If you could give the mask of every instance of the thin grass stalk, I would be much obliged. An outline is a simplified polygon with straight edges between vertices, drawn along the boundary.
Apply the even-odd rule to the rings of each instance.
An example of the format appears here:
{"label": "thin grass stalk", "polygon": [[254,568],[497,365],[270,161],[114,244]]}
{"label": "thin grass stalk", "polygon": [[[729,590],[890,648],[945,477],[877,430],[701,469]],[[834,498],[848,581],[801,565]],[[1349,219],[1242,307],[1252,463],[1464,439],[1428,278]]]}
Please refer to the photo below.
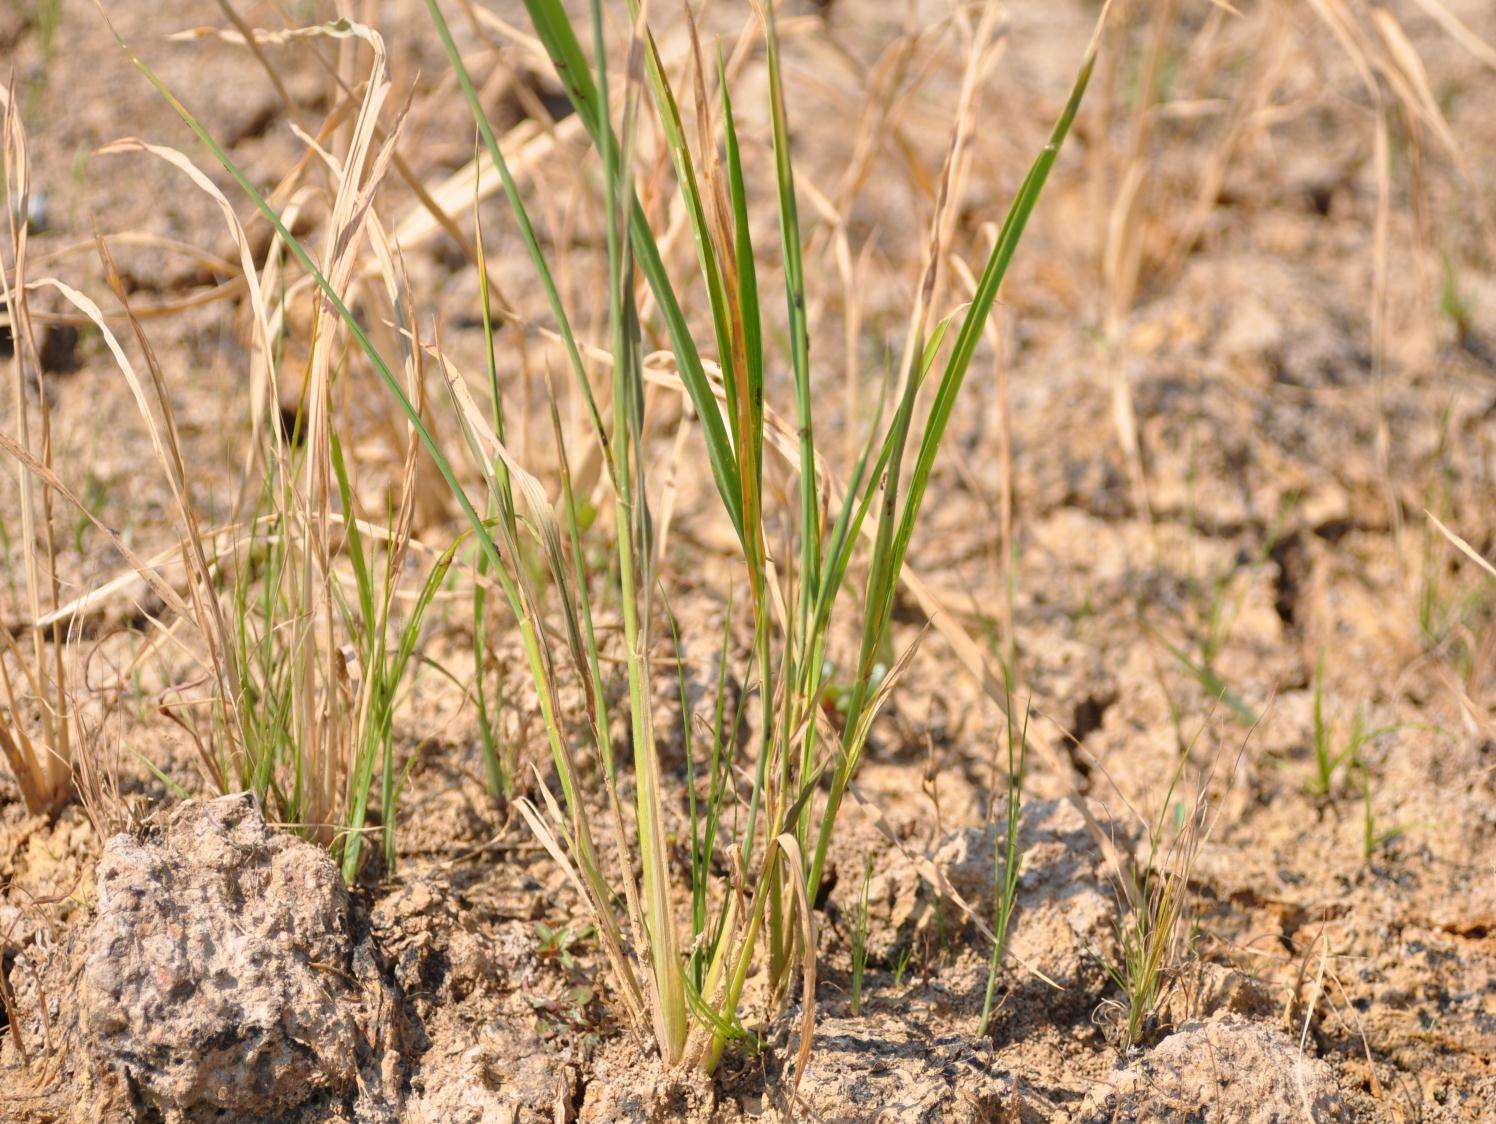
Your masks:
{"label": "thin grass stalk", "polygon": [[[652,997],[655,1032],[663,1060],[671,1066],[680,1060],[685,1047],[687,1010],[673,918],[660,796],[661,775],[651,713],[647,598],[650,558],[643,458],[640,446],[643,400],[642,353],[633,297],[633,264],[626,230],[619,186],[626,180],[627,154],[618,151],[609,117],[608,83],[600,1],[591,4],[597,62],[598,86],[596,135],[600,138],[604,177],[609,271],[609,304],[615,360],[611,446],[615,495],[616,544],[627,662],[644,910],[654,987]],[[632,87],[640,47],[637,24],[630,45],[627,79]],[[631,140],[631,97],[625,96],[624,145]]]}
{"label": "thin grass stalk", "polygon": [[[484,680],[487,660],[487,578],[489,563],[487,555],[479,550],[475,566],[477,579],[474,583],[474,646],[475,692],[485,765],[490,793],[508,799],[513,793],[513,767],[507,767],[495,738]],[[486,254],[484,248],[481,218],[477,200],[481,191],[479,180],[475,177],[474,228],[474,247],[478,273],[480,305],[492,424],[496,437],[501,441],[505,439],[504,413],[499,383]],[[511,518],[514,510],[512,489],[507,468],[500,462],[496,467],[497,480],[504,503],[489,497],[488,519],[497,518],[501,505],[506,518]],[[509,534],[517,539],[517,528],[510,522]]]}
{"label": "thin grass stalk", "polygon": [[[774,149],[791,367],[795,388],[797,430],[802,471],[799,477],[800,509],[797,612],[785,638],[783,682],[788,686],[799,681],[797,663],[809,654],[796,651],[795,641],[810,643],[809,624],[815,603],[820,554],[820,512],[816,488],[814,433],[810,383],[809,340],[802,246],[788,131],[774,2],[754,1],[763,24],[768,66],[770,114]],[[771,978],[781,980],[788,953],[776,868],[771,874],[770,896],[771,916]],[[788,740],[790,730],[796,725],[804,700],[794,700],[786,689],[784,719],[779,731],[781,800],[792,785],[792,747]],[[801,755],[802,761],[810,759],[813,723],[806,723],[806,742]],[[792,878],[801,878],[804,872],[797,869]],[[737,183],[741,186],[741,169],[737,170]]]}
{"label": "thin grass stalk", "polygon": [[610,730],[610,708],[605,689],[578,524],[571,470],[553,393],[550,398],[553,431],[559,458],[562,493],[572,565],[570,577],[575,586],[575,607],[570,602],[565,571],[558,559],[553,562],[556,585],[565,600],[563,616],[576,667],[588,689],[587,694],[595,744],[601,760],[604,784],[612,820],[613,839],[629,921],[637,947],[644,945],[643,918],[638,889],[632,874],[632,861],[624,832],[624,817],[617,785],[617,773]]}
{"label": "thin grass stalk", "polygon": [[[72,789],[72,757],[70,706],[63,663],[63,639],[60,623],[47,630],[33,624],[29,636],[31,677],[40,718],[39,740],[31,737],[16,718],[20,712],[8,675],[4,685],[10,714],[0,722],[0,744],[15,776],[28,811],[50,815],[68,799]],[[24,449],[39,448],[41,461],[50,468],[52,461],[50,418],[46,392],[35,395],[39,435],[31,433],[31,405],[27,400],[26,355],[38,355],[30,319],[26,290],[30,180],[29,154],[13,86],[0,92],[3,112],[0,160],[4,165],[3,183],[12,252],[11,275],[0,277],[0,290],[12,335],[12,398],[17,440]],[[18,469],[26,601],[32,623],[42,620],[44,595],[52,609],[60,603],[50,492],[42,488],[39,513],[32,474],[23,463]],[[39,366],[34,375],[41,384]]]}
{"label": "thin grass stalk", "polygon": [[993,944],[978,1031],[978,1037],[986,1036],[992,1014],[998,974],[1006,949],[1009,929],[1015,912],[1022,857],[1019,844],[1020,820],[1027,749],[1027,712],[1022,731],[1015,735],[1011,717],[1007,722],[1007,746],[1008,764],[1005,832],[1001,840],[994,839],[995,858]]}
{"label": "thin grass stalk", "polygon": [[[745,524],[740,502],[735,457],[698,349],[664,265],[653,233],[641,204],[631,191],[627,202],[629,235],[638,270],[647,280],[670,339],[682,381],[693,404],[706,441],[708,457],[716,486],[735,530],[742,538]],[[570,20],[560,0],[524,0],[536,33],[550,56],[558,77],[599,151],[604,144],[603,130],[610,128],[605,114],[599,114],[598,91]],[[616,137],[606,142],[616,146]]]}
{"label": "thin grass stalk", "polygon": [[807,625],[817,593],[820,553],[820,513],[816,492],[815,449],[810,377],[809,336],[803,256],[779,48],[774,0],[754,0],[764,24],[769,80],[769,94],[790,343],[790,360],[794,380],[801,469],[799,480],[800,504],[800,592],[798,617],[802,637],[808,635]]}

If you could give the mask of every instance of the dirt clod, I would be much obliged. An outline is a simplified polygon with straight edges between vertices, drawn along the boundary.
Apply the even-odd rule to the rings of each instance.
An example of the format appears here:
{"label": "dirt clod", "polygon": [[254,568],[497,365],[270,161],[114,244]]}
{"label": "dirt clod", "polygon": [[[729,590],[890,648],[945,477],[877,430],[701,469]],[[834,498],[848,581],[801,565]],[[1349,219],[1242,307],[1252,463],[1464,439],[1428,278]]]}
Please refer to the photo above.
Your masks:
{"label": "dirt clod", "polygon": [[250,795],[242,794],[184,806],[157,837],[142,839],[123,833],[108,841],[98,868],[98,912],[86,942],[77,1003],[93,1067],[123,1078],[142,1101],[171,1118],[284,1114],[319,1094],[344,1094],[355,1082],[359,1033],[351,1016],[356,998],[348,896],[332,862],[321,849],[269,828]]}
{"label": "dirt clod", "polygon": [[547,1052],[545,1044],[525,1027],[506,1020],[480,1028],[474,1039],[456,1040],[446,1037],[423,1057],[401,1118],[416,1124],[496,1124],[542,1118],[565,1118],[576,1084],[574,1068]]}
{"label": "dirt clod", "polygon": [[1333,1120],[1344,1112],[1336,1082],[1328,1065],[1301,1052],[1293,1041],[1278,1028],[1225,1013],[1209,1020],[1188,1023],[1145,1054],[1096,1085],[1077,1119],[1088,1122],[1141,1121],[1229,1121],[1241,1124],[1289,1120]]}
{"label": "dirt clod", "polygon": [[861,1018],[823,1019],[817,1026],[812,1056],[798,1089],[790,1119],[926,1122],[987,1122],[1019,1119],[1016,1082],[994,1069],[988,1044],[972,1036],[943,1035],[930,1039],[916,1033],[906,1022],[889,1013]]}
{"label": "dirt clod", "polygon": [[[1079,811],[1069,801],[1032,801],[1020,813],[1019,844],[1021,859],[1017,906],[1009,936],[1009,951],[1026,977],[1040,971],[1063,991],[1031,978],[1026,991],[1046,1004],[1094,1005],[1097,990],[1106,980],[1099,957],[1108,956],[1115,942],[1116,901],[1106,860]],[[953,833],[936,852],[935,861],[957,892],[989,918],[992,913],[995,832],[1006,834],[1005,824],[984,830],[967,829]]]}
{"label": "dirt clod", "polygon": [[698,1071],[666,1069],[652,1051],[641,1056],[639,1044],[625,1039],[615,1039],[596,1056],[580,1111],[579,1124],[661,1124],[681,1120],[714,1120],[719,1118],[712,1082]]}

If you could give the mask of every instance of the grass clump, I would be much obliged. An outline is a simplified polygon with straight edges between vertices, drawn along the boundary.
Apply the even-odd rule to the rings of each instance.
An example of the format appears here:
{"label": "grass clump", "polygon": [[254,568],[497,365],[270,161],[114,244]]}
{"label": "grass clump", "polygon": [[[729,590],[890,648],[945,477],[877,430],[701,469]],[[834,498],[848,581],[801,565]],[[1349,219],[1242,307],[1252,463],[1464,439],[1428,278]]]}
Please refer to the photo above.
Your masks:
{"label": "grass clump", "polygon": [[[712,1069],[730,1043],[749,1037],[740,1010],[753,966],[762,963],[776,1004],[800,981],[802,1024],[797,1072],[803,1071],[814,1011],[817,902],[842,800],[857,771],[874,720],[907,663],[907,653],[886,666],[895,594],[946,430],[1007,269],[1084,95],[1097,52],[1093,38],[1064,108],[1003,221],[969,303],[940,318],[934,308],[972,119],[958,119],[888,416],[878,416],[843,488],[819,465],[803,255],[782,61],[772,5],[759,10],[767,69],[786,327],[783,359],[793,384],[793,420],[781,419],[767,402],[774,359],[761,305],[762,264],[749,228],[744,158],[725,64],[710,68],[696,39],[688,62],[698,135],[694,144],[642,9],[631,5],[621,71],[611,73],[602,4],[591,3],[582,39],[560,0],[525,0],[531,23],[592,142],[606,247],[607,347],[579,340],[515,179],[438,5],[427,5],[537,275],[567,367],[600,454],[613,510],[612,559],[590,566],[553,398],[561,493],[559,501],[518,462],[505,440],[493,324],[487,320],[489,409],[481,408],[449,355],[414,338],[414,320],[392,301],[401,330],[381,347],[351,307],[348,256],[365,236],[379,249],[379,232],[366,207],[334,208],[337,253],[319,263],[292,233],[285,216],[142,63],[142,69],[253,201],[330,313],[317,339],[347,338],[381,382],[445,481],[516,623],[537,697],[560,798],[542,786],[519,810],[589,906],[617,996],[633,1022],[651,1033],[666,1064]],[[758,706],[750,760],[738,760],[737,715],[714,713],[705,794],[676,802],[661,762],[651,688],[655,621],[661,609],[646,457],[646,381],[677,388],[693,403],[715,488],[740,550],[753,638],[749,671]],[[648,105],[672,161],[710,313],[710,332],[697,337],[635,188],[636,149]],[[421,408],[416,370],[433,355],[485,493],[473,501]],[[613,753],[611,708],[592,598],[597,591],[620,611],[631,777]],[[822,712],[830,636],[846,628],[861,638],[840,726]],[[770,551],[783,528],[763,480],[766,448],[783,458],[800,477],[788,551]],[[667,804],[690,803],[694,852],[680,912],[667,830]],[[313,413],[304,468],[331,495],[336,447],[325,414]],[[389,746],[381,734],[356,742],[355,796],[376,770],[391,793]],[[643,290],[673,353],[668,369],[645,364]],[[379,73],[369,81],[354,135],[368,139],[387,85]],[[357,37],[383,59],[377,35],[346,20],[287,35]],[[378,634],[387,619],[364,563],[357,583],[360,620],[371,614]],[[385,150],[339,184],[370,199]],[[580,684],[585,721],[568,723],[558,700],[563,677]],[[973,49],[968,88],[996,25],[989,10]],[[384,719],[390,684],[373,691],[356,713]],[[405,641],[371,655],[396,653],[387,680],[407,665]],[[343,611],[331,591],[316,606],[324,624]],[[595,367],[611,370],[609,395],[600,400],[591,380]],[[524,560],[533,544],[543,562],[545,589]],[[855,555],[866,565],[862,590],[849,591]],[[409,378],[398,377],[387,345],[400,347]],[[313,507],[306,522],[324,528],[329,509]],[[330,538],[312,546],[330,558]]]}
{"label": "grass clump", "polygon": [[[889,631],[893,597],[937,452],[998,286],[1086,86],[1089,57],[1049,145],[1023,185],[947,355],[927,414],[916,428],[916,403],[941,354],[953,317],[937,321],[929,305],[940,263],[943,215],[938,215],[921,295],[912,311],[894,417],[863,444],[844,495],[828,506],[817,464],[801,239],[781,61],[772,7],[760,9],[769,78],[769,116],[775,161],[789,369],[794,391],[794,424],[779,423],[765,403],[769,359],[761,312],[760,266],[747,221],[748,201],[734,107],[724,66],[716,67],[716,110],[699,41],[691,54],[699,137],[694,146],[647,25],[634,8],[619,119],[614,121],[600,5],[592,5],[593,62],[589,63],[560,4],[534,0],[526,8],[601,158],[607,221],[614,416],[611,432],[596,435],[610,451],[616,518],[618,592],[624,615],[642,883],[623,887],[628,910],[615,927],[644,933],[650,956],[623,978],[649,981],[639,994],[666,1062],[713,1066],[728,1042],[746,1034],[738,1020],[744,984],[762,946],[773,991],[782,994],[797,966],[804,982],[805,1050],[813,998],[814,931],[810,908],[820,889],[840,803],[857,766],[874,717],[898,678],[898,665],[874,679]],[[725,894],[693,884],[693,933],[683,968],[665,869],[659,765],[647,692],[648,566],[647,490],[637,448],[643,378],[635,274],[648,286],[671,343],[675,379],[697,408],[715,486],[739,544],[746,575],[759,709],[757,748],[735,844],[725,856],[739,871],[739,888]],[[646,91],[674,167],[709,307],[716,355],[710,371],[633,189],[629,160]],[[828,633],[847,608],[840,596],[865,526],[874,540],[863,594],[860,649],[840,731],[820,723]],[[773,442],[799,471],[799,517],[785,578],[770,565],[763,460]],[[434,3],[429,6],[494,163],[511,186],[492,133]],[[590,861],[583,835],[576,831],[566,851],[580,868]],[[611,915],[616,895],[589,889],[594,912]],[[553,831],[585,823],[586,810],[570,804]],[[723,793],[712,793],[707,815],[720,821]],[[522,230],[529,225],[516,192],[509,196]],[[612,786],[606,740],[595,746]],[[562,337],[572,336],[563,312],[552,302]],[[573,363],[578,385],[588,394],[585,370]]]}
{"label": "grass clump", "polygon": [[1142,860],[1118,855],[1114,874],[1118,891],[1117,956],[1103,959],[1103,966],[1122,998],[1104,1003],[1117,1047],[1126,1050],[1138,1045],[1152,1026],[1159,1009],[1172,990],[1190,954],[1190,883],[1197,855],[1209,833],[1211,822],[1206,794],[1212,770],[1207,770],[1191,800],[1176,797],[1190,755],[1186,753],[1177,763],[1157,814],[1147,823]]}
{"label": "grass clump", "polygon": [[[436,557],[406,610],[397,613],[411,556],[418,444],[407,428],[380,518],[368,519],[357,498],[338,399],[347,356],[337,314],[285,268],[287,246],[306,269],[312,259],[281,223],[262,267],[255,266],[244,231],[223,196],[179,152],[126,142],[105,150],[141,149],[175,166],[219,202],[238,244],[252,312],[251,464],[264,479],[241,524],[248,529],[219,551],[232,575],[230,595],[220,599],[207,560],[210,549],[183,494],[180,504],[184,536],[198,561],[189,612],[204,640],[214,685],[212,706],[171,708],[199,746],[210,782],[223,791],[252,790],[272,817],[330,847],[348,881],[359,872],[377,791],[381,848],[387,870],[393,868],[401,768],[394,751],[392,721],[397,696],[411,668],[423,620],[451,563],[455,546]],[[369,226],[360,180],[378,175],[390,152],[374,146],[377,116],[389,87],[377,38],[364,38],[376,49],[343,164],[328,166],[329,239],[321,266],[310,266],[339,304],[353,288],[361,238],[371,239],[387,315],[397,326],[414,322],[403,272],[377,225]],[[418,400],[424,395],[421,350],[397,333],[406,385]],[[184,474],[171,423],[161,458],[176,491],[184,493]],[[151,359],[158,408],[169,421],[173,410],[162,378]],[[294,420],[286,433],[279,406],[292,388],[300,390]],[[310,304],[304,338],[292,334],[295,311]],[[335,37],[355,34],[346,27],[316,29]],[[132,316],[143,351],[150,349]]]}
{"label": "grass clump", "polygon": [[[375,57],[343,160],[301,165],[329,171],[325,186],[288,180],[280,194],[291,200],[261,263],[226,197],[185,155],[171,148],[128,139],[106,146],[101,155],[141,152],[175,167],[219,207],[237,247],[250,314],[250,441],[245,470],[263,482],[238,499],[227,525],[205,527],[188,492],[189,474],[166,381],[103,237],[96,240],[105,274],[144,363],[142,375],[93,301],[59,282],[45,280],[99,330],[131,392],[169,489],[181,537],[176,547],[153,559],[140,558],[22,442],[3,441],[12,458],[103,532],[176,620],[146,647],[189,652],[200,674],[172,677],[160,694],[159,709],[189,735],[208,785],[226,792],[251,790],[272,818],[329,847],[349,881],[358,875],[376,803],[385,866],[394,864],[396,811],[402,772],[393,744],[392,713],[414,663],[423,621],[457,548],[436,555],[414,596],[405,587],[411,557],[417,438],[409,430],[388,483],[384,519],[365,519],[342,438],[345,421],[334,407],[347,350],[340,329],[363,238],[371,239],[387,313],[396,326],[412,322],[403,270],[369,211],[363,179],[377,183],[390,151],[372,143],[389,85],[377,36],[366,36]],[[311,195],[326,202],[328,242],[320,268],[287,230]],[[421,350],[398,332],[407,386],[421,400]],[[287,433],[281,419],[282,385],[301,387],[297,418]],[[121,583],[111,582],[49,615],[56,620],[91,606]],[[314,301],[307,277],[287,277],[286,247],[324,288]],[[67,754],[52,749],[53,800],[61,789]],[[303,339],[290,328],[299,299],[312,308]],[[301,31],[299,37],[354,35],[350,24]],[[182,566],[184,578],[167,576],[167,562]],[[177,627],[196,643],[180,644]]]}

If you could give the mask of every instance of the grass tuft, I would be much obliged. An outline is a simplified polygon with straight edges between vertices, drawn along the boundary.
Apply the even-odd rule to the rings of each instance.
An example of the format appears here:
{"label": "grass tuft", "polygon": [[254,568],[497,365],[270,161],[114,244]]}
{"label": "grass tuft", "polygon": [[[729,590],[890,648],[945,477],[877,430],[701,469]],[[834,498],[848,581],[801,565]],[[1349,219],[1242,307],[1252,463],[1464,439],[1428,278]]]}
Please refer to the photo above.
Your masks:
{"label": "grass tuft", "polygon": [[[619,1000],[669,1064],[713,1068],[729,1043],[749,1038],[740,1013],[750,972],[762,963],[775,1004],[800,983],[799,1079],[808,1056],[815,1003],[817,902],[839,813],[879,711],[895,689],[910,655],[893,651],[892,614],[898,586],[944,437],[1008,268],[1082,101],[1098,51],[1100,22],[1060,116],[1013,199],[968,303],[941,317],[935,308],[974,110],[969,96],[956,123],[889,417],[878,414],[843,491],[818,464],[806,288],[786,84],[773,5],[759,6],[774,164],[793,423],[782,422],[767,403],[774,360],[759,301],[766,270],[749,233],[745,160],[725,63],[710,78],[700,43],[692,41],[698,136],[693,145],[642,5],[630,4],[626,34],[610,44],[600,1],[591,2],[581,36],[561,0],[525,0],[532,25],[593,144],[598,219],[605,233],[608,346],[591,347],[579,338],[503,150],[438,4],[426,6],[533,266],[600,457],[613,510],[612,560],[598,567],[583,546],[566,447],[551,397],[563,494],[557,499],[517,461],[506,440],[494,325],[485,317],[489,410],[481,409],[449,353],[417,336],[397,258],[370,204],[393,154],[400,124],[377,127],[389,87],[380,37],[348,19],[277,34],[285,44],[327,38],[359,44],[373,61],[338,160],[314,152],[332,176],[328,247],[321,261],[294,235],[285,204],[259,189],[138,55],[130,57],[272,226],[275,268],[258,271],[241,236],[264,385],[276,385],[276,320],[264,295],[280,285],[315,296],[311,350],[304,372],[305,438],[289,450],[266,425],[266,497],[251,599],[241,592],[226,623],[199,613],[207,648],[220,654],[220,729],[255,780],[303,822],[328,825],[348,876],[356,872],[377,776],[388,863],[400,780],[388,729],[394,699],[410,667],[420,622],[457,547],[443,553],[392,641],[394,592],[409,539],[409,484],[418,447],[433,461],[469,527],[481,577],[497,583],[524,644],[560,797],[542,785],[516,807],[589,906]],[[756,682],[757,726],[740,781],[733,759],[740,716],[717,702],[700,801],[691,787],[690,944],[682,942],[666,820],[676,795],[661,764],[651,695],[658,552],[647,470],[646,317],[670,341],[674,382],[692,403],[723,512],[739,543],[753,637],[747,681]],[[365,532],[330,397],[333,384],[354,356],[371,368],[406,423],[401,500],[389,509],[379,552]],[[634,184],[642,133],[652,127],[663,141],[695,244],[716,357],[695,333]],[[620,612],[632,778],[615,758],[592,599],[598,589]],[[421,371],[433,358],[485,496],[475,502],[424,412]],[[765,446],[775,445],[800,474],[789,552],[770,550],[784,523],[766,505]],[[378,262],[390,324],[383,347],[356,311],[356,257],[366,245]],[[824,713],[829,637],[845,628],[860,637],[839,726]],[[561,712],[559,684],[577,681],[588,713],[580,731]],[[350,637],[360,665],[356,689],[333,657]],[[590,381],[594,364],[612,370],[606,409]],[[514,783],[513,762],[493,761],[489,774],[500,791]],[[347,556],[352,584],[333,578],[335,556]],[[848,590],[856,558],[867,574],[860,592]],[[967,85],[988,52],[974,46]],[[294,762],[290,782],[279,780],[275,762]],[[488,609],[480,599],[473,612],[482,633]],[[543,573],[525,564],[533,543]]]}

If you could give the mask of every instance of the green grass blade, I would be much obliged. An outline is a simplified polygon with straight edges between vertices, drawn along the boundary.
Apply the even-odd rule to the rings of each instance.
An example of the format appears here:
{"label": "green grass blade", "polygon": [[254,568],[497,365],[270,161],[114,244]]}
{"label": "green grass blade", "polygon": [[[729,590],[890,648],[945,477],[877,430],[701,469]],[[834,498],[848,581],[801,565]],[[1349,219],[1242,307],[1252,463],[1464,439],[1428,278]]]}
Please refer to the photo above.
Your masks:
{"label": "green grass blade", "polygon": [[[892,449],[883,484],[885,499],[874,546],[866,609],[869,615],[846,730],[848,739],[862,725],[859,714],[869,695],[871,670],[889,621],[899,577],[935,461],[956,400],[1011,259],[1081,103],[1095,63],[1100,38],[1093,39],[1065,105],[1045,145],[1028,172],[1008,212],[961,325],[926,420],[902,508],[897,508],[899,466],[909,431],[919,380],[911,370],[888,438]],[[812,900],[818,892],[833,822],[858,749],[844,739],[842,758],[835,773],[811,866],[809,889]],[[921,364],[931,353],[925,341],[917,341]],[[897,509],[897,532],[892,530]]]}
{"label": "green grass blade", "polygon": [[901,569],[940,445],[970,364],[1009,265],[1083,99],[1095,63],[1098,41],[1094,39],[1048,142],[1031,167],[1008,212],[960,328],[926,422],[894,544],[894,573]]}
{"label": "green grass blade", "polygon": [[[682,379],[702,427],[713,477],[735,530],[742,536],[743,522],[734,454],[694,338],[667,273],[653,233],[640,203],[629,193],[628,225],[638,267],[650,286],[666,328]],[[599,115],[598,92],[570,20],[560,0],[524,0],[536,33],[550,56],[558,77],[600,152],[607,144],[616,147],[606,115]]]}
{"label": "green grass blade", "polygon": [[[648,539],[647,499],[641,443],[643,400],[642,347],[633,294],[633,268],[625,211],[633,197],[625,155],[620,151],[611,125],[600,0],[593,0],[591,8],[598,69],[595,126],[604,168],[609,272],[609,306],[614,358],[614,420],[610,450],[614,459],[616,543],[627,668],[636,786],[636,808],[645,920],[654,990],[651,996],[656,1037],[665,1064],[677,1064],[684,1052],[688,1011],[684,978],[675,935],[660,788],[661,774],[652,720],[648,630],[651,548]],[[626,95],[624,145],[628,145],[632,112]]]}
{"label": "green grass blade", "polygon": [[767,50],[771,123],[774,146],[792,374],[794,378],[800,461],[799,487],[801,504],[799,613],[802,626],[808,621],[816,596],[820,551],[820,522],[818,509],[810,377],[809,338],[802,246],[791,156],[774,4],[771,0],[761,6]]}
{"label": "green grass blade", "polygon": [[[564,345],[574,378],[588,405],[594,424],[601,434],[602,422],[567,312],[520,193],[474,85],[453,39],[448,25],[435,0],[426,0],[427,10],[468,104],[470,111],[491,161],[501,178],[503,188],[527,252],[544,289],[549,307]],[[486,291],[486,269],[483,265],[482,244],[477,247],[482,282]],[[488,313],[485,301],[484,317],[487,321]]]}
{"label": "green grass blade", "polygon": [[738,467],[751,481],[755,503],[760,492],[762,476],[764,355],[756,264],[748,217],[748,201],[743,175],[741,154],[724,63],[718,56],[718,78],[722,101],[723,133],[730,207],[732,211],[735,265],[742,334],[744,400],[740,409],[748,423],[744,426],[746,439],[738,444]]}

